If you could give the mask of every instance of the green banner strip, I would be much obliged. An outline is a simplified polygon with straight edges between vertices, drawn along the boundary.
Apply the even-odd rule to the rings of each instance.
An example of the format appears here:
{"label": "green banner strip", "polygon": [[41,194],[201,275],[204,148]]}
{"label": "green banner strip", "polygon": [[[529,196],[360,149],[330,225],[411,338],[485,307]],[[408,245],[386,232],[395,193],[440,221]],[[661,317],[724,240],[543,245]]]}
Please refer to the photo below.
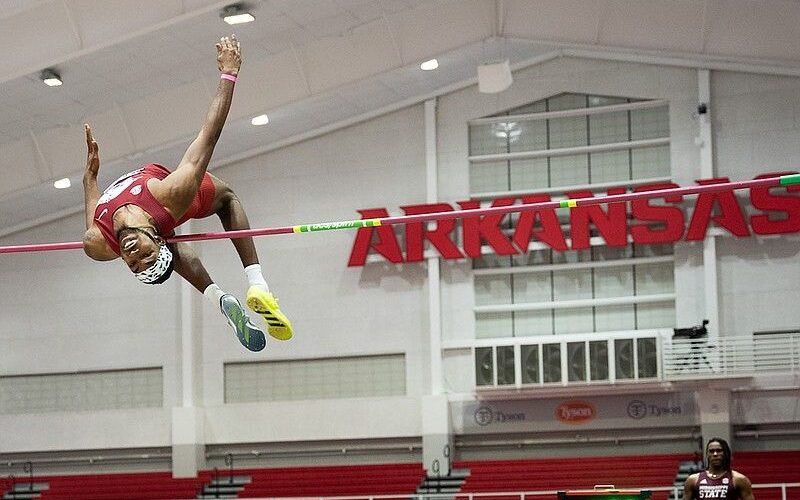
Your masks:
{"label": "green banner strip", "polygon": [[381,225],[380,219],[363,219],[361,220],[355,220],[323,223],[299,225],[292,227],[294,233],[324,231],[329,230],[348,229],[368,227],[376,227]]}
{"label": "green banner strip", "polygon": [[780,185],[787,185],[800,184],[800,174],[791,174],[779,177]]}

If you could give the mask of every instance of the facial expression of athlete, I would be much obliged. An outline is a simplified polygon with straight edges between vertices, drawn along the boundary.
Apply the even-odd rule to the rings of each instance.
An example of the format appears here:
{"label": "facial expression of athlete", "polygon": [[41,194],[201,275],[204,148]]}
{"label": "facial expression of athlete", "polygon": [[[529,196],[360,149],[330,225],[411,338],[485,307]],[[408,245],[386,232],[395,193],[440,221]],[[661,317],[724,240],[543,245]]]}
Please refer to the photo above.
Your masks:
{"label": "facial expression of athlete", "polygon": [[133,273],[139,273],[151,267],[158,257],[161,242],[163,241],[159,235],[152,235],[144,229],[134,228],[125,228],[119,232],[119,241],[121,257]]}
{"label": "facial expression of athlete", "polygon": [[707,448],[707,460],[709,467],[721,468],[724,460],[724,450],[721,444],[717,442],[710,442]]}

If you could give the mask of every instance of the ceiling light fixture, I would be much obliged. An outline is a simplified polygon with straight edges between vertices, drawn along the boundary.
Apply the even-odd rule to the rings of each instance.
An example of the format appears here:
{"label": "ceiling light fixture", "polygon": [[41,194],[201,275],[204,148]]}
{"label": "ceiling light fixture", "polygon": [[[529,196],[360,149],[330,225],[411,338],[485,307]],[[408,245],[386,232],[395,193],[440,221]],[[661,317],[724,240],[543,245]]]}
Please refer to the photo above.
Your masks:
{"label": "ceiling light fixture", "polygon": [[238,3],[227,6],[221,11],[221,16],[225,22],[231,25],[241,24],[251,22],[255,20],[255,18],[247,9],[245,5],[241,3]]}
{"label": "ceiling light fixture", "polygon": [[429,71],[437,69],[439,65],[437,59],[432,59],[424,62],[420,64],[420,68],[424,71]]}
{"label": "ceiling light fixture", "polygon": [[71,186],[71,182],[69,178],[65,178],[57,180],[53,183],[53,186],[57,189],[65,189],[70,187]]}
{"label": "ceiling light fixture", "polygon": [[251,124],[255,126],[265,125],[269,123],[269,119],[267,114],[263,114],[252,118],[251,120]]}
{"label": "ceiling light fixture", "polygon": [[46,68],[41,72],[40,77],[44,84],[51,87],[63,85],[60,75],[50,68]]}

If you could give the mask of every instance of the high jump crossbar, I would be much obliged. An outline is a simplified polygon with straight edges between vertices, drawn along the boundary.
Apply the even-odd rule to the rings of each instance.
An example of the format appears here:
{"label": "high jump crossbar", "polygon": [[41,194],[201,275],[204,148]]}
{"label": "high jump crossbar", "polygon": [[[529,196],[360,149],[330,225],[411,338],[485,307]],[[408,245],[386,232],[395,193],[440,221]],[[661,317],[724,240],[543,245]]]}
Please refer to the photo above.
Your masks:
{"label": "high jump crossbar", "polygon": [[[610,195],[543,202],[409,215],[307,224],[269,228],[200,233],[175,236],[167,239],[170,243],[250,237],[344,229],[352,229],[474,217],[489,215],[500,215],[518,212],[563,208],[570,208],[672,196],[680,196],[732,190],[800,185],[800,174],[789,174],[776,177],[652,190]],[[83,247],[82,242],[63,242],[61,243],[31,244],[0,247],[0,254],[9,253],[23,253],[78,249]]]}

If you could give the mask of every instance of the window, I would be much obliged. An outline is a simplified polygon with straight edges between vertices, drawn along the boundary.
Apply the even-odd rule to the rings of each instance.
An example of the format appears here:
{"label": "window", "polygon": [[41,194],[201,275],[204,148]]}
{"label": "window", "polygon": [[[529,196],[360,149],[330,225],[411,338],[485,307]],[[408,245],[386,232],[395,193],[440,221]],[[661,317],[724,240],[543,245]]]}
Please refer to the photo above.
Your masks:
{"label": "window", "polygon": [[403,354],[382,355],[281,361],[235,363],[225,363],[225,403],[246,402],[361,397],[402,396],[406,395],[406,381],[405,358]]}
{"label": "window", "polygon": [[[572,191],[592,191],[603,195],[609,187],[626,187],[666,181],[670,179],[669,120],[667,102],[603,96],[564,94],[509,111],[502,115],[474,120],[469,124],[470,176],[471,197],[484,200],[547,193],[557,197]],[[666,328],[674,325],[674,266],[672,245],[608,247],[599,237],[599,230],[590,224],[590,249],[558,251],[533,237],[525,253],[507,257],[488,254],[473,260],[476,326],[476,338],[513,337]],[[577,351],[568,355],[569,377],[586,380],[592,367],[574,365],[571,358],[580,356]],[[568,208],[555,211],[561,231],[569,246],[571,220]],[[519,213],[504,216],[502,226],[510,237],[520,219]],[[543,351],[544,373],[550,369]],[[598,371],[599,380],[609,375]],[[628,372],[641,367],[630,366]]]}
{"label": "window", "polygon": [[9,414],[81,411],[97,411],[113,409],[146,408],[158,408],[163,406],[163,377],[162,368],[153,368],[67,373],[8,376],[0,377],[0,414]]}

